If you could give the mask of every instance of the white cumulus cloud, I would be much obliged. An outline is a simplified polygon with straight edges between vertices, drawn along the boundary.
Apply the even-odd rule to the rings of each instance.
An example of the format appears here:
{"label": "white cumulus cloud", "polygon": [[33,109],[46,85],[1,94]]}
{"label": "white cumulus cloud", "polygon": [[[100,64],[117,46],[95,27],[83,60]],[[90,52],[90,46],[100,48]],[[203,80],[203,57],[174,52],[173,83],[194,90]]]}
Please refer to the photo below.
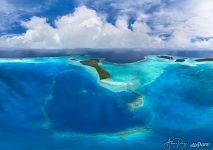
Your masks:
{"label": "white cumulus cloud", "polygon": [[[153,48],[161,43],[161,39],[157,37],[152,37],[147,34],[152,31],[145,23],[141,23],[138,19],[132,26],[132,30],[129,29],[127,23],[127,17],[121,17],[116,21],[116,25],[113,25],[107,22],[103,17],[98,15],[95,11],[84,6],[81,7],[77,8],[73,14],[69,14],[60,18],[55,21],[55,28],[48,24],[45,18],[33,17],[27,22],[22,22],[22,25],[28,30],[24,34],[16,36],[10,37],[2,36],[0,39],[0,43],[1,47],[6,47],[31,48],[95,48],[125,48],[132,47],[137,48],[141,47],[148,48],[153,47]],[[152,43],[152,45],[149,44]]]}
{"label": "white cumulus cloud", "polygon": [[[141,12],[136,21],[131,25],[131,29],[128,28],[128,16],[122,15],[119,17],[114,25],[106,21],[105,14],[99,14],[94,10],[83,6],[79,7],[72,13],[61,17],[55,20],[54,27],[47,23],[47,18],[33,17],[29,20],[21,23],[27,29],[26,33],[10,37],[6,36],[0,36],[0,47],[31,48],[41,48],[50,49],[54,48],[58,49],[63,48],[133,48],[156,49],[213,49],[213,28],[213,19],[210,14],[213,14],[213,5],[211,0],[203,0],[202,2],[197,0],[187,0],[181,5],[185,6],[181,9],[177,6],[166,7],[162,6],[158,11],[148,15]],[[166,41],[161,35],[168,33],[169,37]],[[147,21],[151,21],[153,25],[152,26],[148,25]],[[201,36],[204,40],[195,40]]]}

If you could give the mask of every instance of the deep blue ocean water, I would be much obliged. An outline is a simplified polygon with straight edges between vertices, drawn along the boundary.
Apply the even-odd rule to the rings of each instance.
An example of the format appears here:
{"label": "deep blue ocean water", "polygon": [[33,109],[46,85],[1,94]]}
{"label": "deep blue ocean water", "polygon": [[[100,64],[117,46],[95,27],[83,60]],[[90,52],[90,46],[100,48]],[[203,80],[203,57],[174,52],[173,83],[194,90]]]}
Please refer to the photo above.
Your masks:
{"label": "deep blue ocean water", "polygon": [[[47,58],[36,57],[38,58],[15,59],[0,59],[0,150],[106,150],[110,149],[121,150],[141,150],[180,149],[178,148],[191,149],[197,149],[189,146],[198,142],[209,143],[211,146],[199,147],[199,149],[212,149],[213,139],[213,62],[195,64],[195,63],[188,64],[174,63],[167,61],[168,65],[163,68],[163,72],[156,79],[145,86],[137,88],[136,91],[144,95],[143,106],[133,110],[128,107],[128,103],[136,99],[136,95],[130,91],[114,91],[99,84],[97,76],[86,67],[81,65],[77,65],[71,61],[69,57],[57,57]],[[118,133],[140,128],[149,128],[145,131],[118,137]],[[174,140],[179,137],[178,141],[188,143],[183,147],[180,143],[179,148],[176,145],[164,145],[169,139]],[[156,67],[158,67],[156,63],[152,63]]]}

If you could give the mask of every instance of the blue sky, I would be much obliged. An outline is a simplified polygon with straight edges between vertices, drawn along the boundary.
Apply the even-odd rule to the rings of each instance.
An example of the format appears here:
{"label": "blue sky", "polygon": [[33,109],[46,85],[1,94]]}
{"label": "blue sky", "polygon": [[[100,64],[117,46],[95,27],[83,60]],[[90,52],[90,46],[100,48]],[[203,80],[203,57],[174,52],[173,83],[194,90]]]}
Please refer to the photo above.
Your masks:
{"label": "blue sky", "polygon": [[131,0],[0,0],[0,47],[5,48],[15,47],[20,48],[108,48],[133,48],[156,49],[213,49],[213,19],[210,14],[213,14],[213,0],[207,0],[139,0],[135,1]]}

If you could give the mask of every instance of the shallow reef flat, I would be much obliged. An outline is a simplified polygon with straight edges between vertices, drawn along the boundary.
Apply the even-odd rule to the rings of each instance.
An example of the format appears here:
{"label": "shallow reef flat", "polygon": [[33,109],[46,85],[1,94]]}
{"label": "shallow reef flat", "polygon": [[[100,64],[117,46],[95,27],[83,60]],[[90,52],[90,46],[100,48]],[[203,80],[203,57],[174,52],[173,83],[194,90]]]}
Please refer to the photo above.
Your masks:
{"label": "shallow reef flat", "polygon": [[134,110],[141,106],[142,106],[143,102],[143,96],[139,96],[138,98],[137,96],[137,99],[129,103],[128,104],[129,108],[132,110]]}
{"label": "shallow reef flat", "polygon": [[[144,60],[143,60],[133,63],[122,64],[105,62],[104,60],[100,59],[99,60],[98,65],[103,71],[108,73],[107,78],[101,79],[100,84],[106,88],[113,91],[123,91],[134,90],[143,85],[149,84],[150,83],[162,73],[163,73],[163,68],[165,68],[168,64],[167,62],[161,61],[155,57],[154,56],[152,57],[148,57]],[[85,60],[85,57],[83,61],[79,60],[82,64],[82,62],[87,62],[94,59],[89,58]],[[96,72],[100,75],[100,73]]]}
{"label": "shallow reef flat", "polygon": [[83,56],[77,56],[74,61],[79,61],[81,64],[95,68],[99,76],[100,81],[99,84],[104,87],[110,90],[119,92],[120,91],[126,91],[130,90],[134,91],[137,89],[147,85],[151,83],[161,75],[164,71],[164,69],[170,65],[178,63],[183,63],[183,65],[194,65],[193,59],[181,58],[173,56],[162,55],[158,56],[148,56],[143,59],[143,60],[131,63],[125,63],[121,64],[117,63],[113,63],[107,62],[100,58],[95,58],[95,59],[85,55]]}
{"label": "shallow reef flat", "polygon": [[145,133],[149,131],[151,129],[147,128],[134,128],[136,129],[125,130],[127,131],[122,131],[118,133],[114,134],[119,137],[124,137],[134,134],[141,133]]}

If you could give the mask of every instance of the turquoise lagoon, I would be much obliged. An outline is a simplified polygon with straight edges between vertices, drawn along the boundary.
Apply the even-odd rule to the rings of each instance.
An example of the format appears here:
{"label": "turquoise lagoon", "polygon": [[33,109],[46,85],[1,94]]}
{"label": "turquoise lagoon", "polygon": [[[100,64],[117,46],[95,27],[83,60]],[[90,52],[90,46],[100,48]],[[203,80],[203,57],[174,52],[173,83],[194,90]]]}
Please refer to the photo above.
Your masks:
{"label": "turquoise lagoon", "polygon": [[0,58],[0,149],[5,150],[106,150],[110,149],[121,150],[144,150],[177,149],[177,145],[165,145],[170,140],[178,138],[181,141],[187,143],[183,147],[180,143],[179,147],[187,149],[195,149],[190,145],[198,142],[209,143],[209,145],[204,147],[198,147],[201,149],[212,149],[213,133],[213,62],[196,62],[194,58],[188,58],[183,62],[175,62],[176,58],[174,55],[172,60],[160,58],[156,55],[145,56],[145,59],[129,63],[113,63],[102,59],[99,65],[111,75],[109,79],[99,80],[98,74],[94,68],[80,64],[80,60],[92,59],[92,56],[83,55],[82,56],[39,57],[31,58]]}

